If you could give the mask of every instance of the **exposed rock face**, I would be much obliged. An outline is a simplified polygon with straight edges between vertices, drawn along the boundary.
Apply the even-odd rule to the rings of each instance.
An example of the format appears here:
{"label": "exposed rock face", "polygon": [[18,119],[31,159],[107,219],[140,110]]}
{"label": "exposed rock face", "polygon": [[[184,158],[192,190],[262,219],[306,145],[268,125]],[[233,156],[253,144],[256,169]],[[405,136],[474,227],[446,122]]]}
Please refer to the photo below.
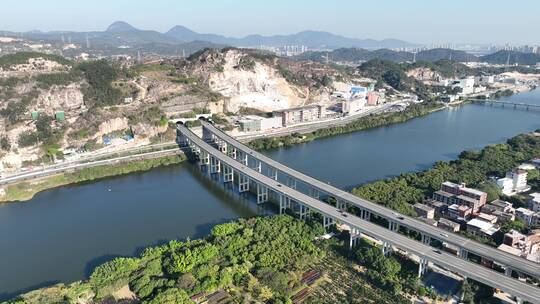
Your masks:
{"label": "exposed rock face", "polygon": [[411,70],[407,72],[407,76],[412,77],[420,81],[438,81],[442,78],[440,74],[428,68],[417,68]]}
{"label": "exposed rock face", "polygon": [[309,89],[296,86],[288,83],[284,77],[272,66],[255,60],[250,67],[242,67],[241,61],[247,55],[237,50],[229,50],[224,55],[222,62],[222,71],[214,71],[208,74],[208,84],[211,90],[229,98],[226,104],[226,111],[232,112],[236,112],[242,107],[255,108],[264,111],[270,111],[292,107],[301,106],[307,102],[310,96]]}
{"label": "exposed rock face", "polygon": [[129,123],[127,118],[123,117],[122,118],[118,117],[104,122],[100,124],[98,130],[99,130],[94,137],[95,138],[100,137],[103,135],[117,131],[124,130],[129,128]]}
{"label": "exposed rock face", "polygon": [[69,111],[76,110],[82,108],[84,104],[83,95],[78,84],[72,84],[66,87],[54,87],[47,91],[46,91],[39,95],[38,100],[38,108],[42,109],[51,116],[56,111]]}

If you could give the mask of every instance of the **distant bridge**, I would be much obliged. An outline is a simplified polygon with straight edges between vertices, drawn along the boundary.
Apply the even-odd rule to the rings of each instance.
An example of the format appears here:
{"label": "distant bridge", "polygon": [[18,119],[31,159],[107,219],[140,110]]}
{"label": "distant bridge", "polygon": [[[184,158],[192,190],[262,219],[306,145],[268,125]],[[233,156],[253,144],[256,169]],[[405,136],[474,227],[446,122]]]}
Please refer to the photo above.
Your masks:
{"label": "distant bridge", "polygon": [[481,102],[492,105],[499,105],[503,107],[508,107],[516,109],[519,108],[529,110],[529,109],[533,109],[540,110],[540,104],[523,103],[519,102],[510,102],[497,100],[489,99],[467,99],[476,102]]}
{"label": "distant bridge", "polygon": [[[384,207],[362,199],[285,166],[257,152],[242,144],[207,122],[202,121],[203,131],[203,139],[180,123],[177,128],[178,142],[188,154],[197,159],[202,169],[212,176],[216,176],[223,182],[231,185],[241,193],[253,190],[256,195],[257,203],[265,203],[271,196],[278,200],[280,213],[290,210],[305,220],[312,212],[321,214],[325,228],[337,223],[348,225],[351,229],[350,246],[353,246],[362,234],[370,236],[381,241],[383,253],[387,254],[394,246],[418,257],[420,261],[418,275],[424,274],[430,262],[437,265],[506,292],[519,298],[534,303],[540,303],[540,289],[511,277],[512,271],[527,274],[536,278],[540,278],[540,265],[427,224],[414,218],[402,215]],[[468,257],[469,252],[485,260],[494,261],[505,268],[504,274],[470,261]],[[458,256],[442,252],[430,246],[432,239],[454,245],[460,249]],[[397,232],[400,225],[421,235],[420,242]],[[388,228],[371,222],[372,215],[385,219],[388,223]],[[347,206],[354,206],[360,210],[360,217],[347,212]],[[336,202],[335,206],[321,200],[323,196],[335,198]]]}

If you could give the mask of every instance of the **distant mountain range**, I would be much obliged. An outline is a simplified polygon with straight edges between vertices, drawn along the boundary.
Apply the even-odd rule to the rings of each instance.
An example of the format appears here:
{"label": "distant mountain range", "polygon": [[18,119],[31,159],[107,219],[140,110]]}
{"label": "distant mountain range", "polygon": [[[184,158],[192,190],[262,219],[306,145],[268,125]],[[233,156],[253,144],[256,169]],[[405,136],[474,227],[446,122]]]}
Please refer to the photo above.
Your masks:
{"label": "distant mountain range", "polygon": [[251,35],[241,38],[236,38],[213,34],[201,34],[179,25],[164,33],[151,30],[140,30],[123,21],[117,21],[112,24],[104,31],[83,32],[59,31],[45,32],[35,31],[23,33],[3,32],[5,34],[11,34],[17,36],[23,36],[30,39],[60,41],[64,36],[64,41],[70,40],[85,45],[87,36],[91,44],[99,46],[103,45],[116,47],[124,45],[135,46],[140,44],[157,43],[172,44],[174,45],[196,41],[203,41],[211,45],[222,45],[238,47],[256,47],[262,45],[276,47],[291,45],[303,45],[311,49],[332,49],[349,47],[373,49],[380,48],[394,48],[413,47],[418,45],[404,41],[395,39],[374,40],[370,39],[360,39],[350,38],[321,31],[306,31],[289,35],[275,35],[271,36]]}
{"label": "distant mountain range", "polygon": [[395,51],[387,49],[369,50],[358,48],[342,48],[327,52],[321,52],[317,51],[307,52],[294,57],[298,60],[309,60],[323,62],[327,60],[338,62],[356,62],[367,61],[373,59],[378,59],[387,60],[395,62],[415,61],[422,61],[435,62],[443,59],[452,60],[458,62],[486,62],[494,64],[505,64],[508,59],[510,64],[530,65],[534,65],[540,61],[540,54],[524,53],[512,51],[501,51],[491,54],[479,57],[463,51],[444,48],[440,48],[421,51],[415,54],[410,52],[399,51]]}

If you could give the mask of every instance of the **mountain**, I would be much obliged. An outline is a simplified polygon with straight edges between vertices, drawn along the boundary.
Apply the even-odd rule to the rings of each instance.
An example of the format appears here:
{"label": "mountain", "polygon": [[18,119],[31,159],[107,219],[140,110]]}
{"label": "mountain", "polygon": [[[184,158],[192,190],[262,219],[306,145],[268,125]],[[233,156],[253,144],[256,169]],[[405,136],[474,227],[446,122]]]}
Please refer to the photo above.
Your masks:
{"label": "mountain", "polygon": [[[300,60],[326,61],[326,55],[332,61],[358,62],[371,60],[372,59],[378,59],[396,62],[413,61],[415,56],[410,52],[389,50],[384,48],[370,51],[365,49],[355,48],[341,48],[328,52],[306,52],[295,57],[295,59]],[[418,52],[416,55],[416,61],[427,61],[432,62],[444,59],[450,59],[460,62],[478,61],[477,57],[462,51],[447,49],[432,49]]]}
{"label": "mountain", "polygon": [[486,62],[494,64],[506,64],[507,62],[512,65],[516,63],[522,65],[535,65],[540,62],[540,54],[530,53],[525,53],[513,51],[507,51],[503,50],[492,54],[490,54],[480,57],[480,60]]}
{"label": "mountain", "polygon": [[127,23],[123,21],[117,21],[113,23],[106,29],[106,32],[114,33],[125,32],[135,32],[139,31],[138,29]]}
{"label": "mountain", "polygon": [[437,49],[432,49],[419,52],[416,57],[416,61],[427,61],[431,62],[436,61],[443,59],[447,59],[459,62],[473,62],[478,61],[478,57],[475,56],[464,51],[448,49],[446,48],[435,48]]}
{"label": "mountain", "polygon": [[227,37],[222,35],[198,33],[186,27],[178,25],[163,33],[152,30],[141,30],[123,21],[117,21],[108,26],[105,31],[78,32],[68,31],[57,31],[45,32],[35,31],[23,33],[14,33],[6,32],[10,36],[23,36],[27,39],[58,43],[62,41],[67,41],[86,46],[88,41],[92,48],[107,49],[122,47],[136,48],[141,45],[158,44],[175,46],[196,41],[200,44],[204,41],[205,47],[222,46],[245,47],[257,47],[261,45],[273,47],[280,47],[294,45],[303,45],[310,49],[364,48],[369,49],[414,47],[415,44],[395,39],[389,39],[379,40],[350,38],[321,31],[303,31],[295,34],[266,36],[258,35],[249,35],[241,38]]}
{"label": "mountain", "polygon": [[309,48],[327,48],[332,49],[346,47],[371,48],[390,48],[413,47],[415,44],[395,39],[376,40],[370,39],[360,39],[350,38],[321,31],[305,31],[289,35],[275,35],[271,36],[251,35],[241,38],[235,38],[212,34],[201,34],[191,30],[183,26],[176,26],[164,34],[181,41],[201,40],[238,47],[253,47],[262,45],[275,47],[279,47],[289,45],[303,45]]}

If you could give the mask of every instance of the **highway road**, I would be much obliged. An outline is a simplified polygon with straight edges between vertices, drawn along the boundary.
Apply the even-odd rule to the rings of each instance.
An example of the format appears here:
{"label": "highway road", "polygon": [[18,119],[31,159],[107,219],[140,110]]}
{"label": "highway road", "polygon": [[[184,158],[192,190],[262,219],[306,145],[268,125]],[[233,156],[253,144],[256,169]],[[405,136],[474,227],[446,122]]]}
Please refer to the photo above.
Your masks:
{"label": "highway road", "polygon": [[131,155],[125,156],[102,160],[91,161],[80,163],[63,163],[56,166],[52,166],[44,169],[21,173],[3,178],[0,181],[0,185],[3,186],[35,178],[40,178],[73,170],[76,170],[103,165],[107,165],[132,160],[151,158],[182,153],[177,146],[176,148]]}
{"label": "highway road", "polygon": [[501,265],[508,266],[514,270],[540,278],[540,264],[535,263],[525,259],[502,251],[496,248],[488,246],[442,229],[428,224],[412,217],[401,215],[396,215],[395,211],[356,196],[348,192],[330,185],[317,179],[290,168],[246,146],[208,122],[202,121],[203,127],[208,129],[215,135],[244,153],[289,176],[337,199],[342,202],[346,202],[361,209],[369,211],[374,214],[397,223],[410,229],[421,233],[432,238],[457,246],[479,256],[495,261]]}
{"label": "highway road", "polygon": [[446,253],[440,252],[431,247],[350,214],[344,217],[342,212],[336,208],[319,200],[283,185],[278,181],[270,178],[224,154],[204,141],[183,125],[179,125],[178,130],[184,135],[191,145],[195,146],[208,153],[222,164],[231,168],[236,172],[243,175],[277,193],[285,196],[296,202],[300,202],[315,211],[336,221],[356,228],[361,232],[418,256],[450,271],[456,272],[465,276],[493,287],[532,303],[540,303],[540,288],[525,283],[479,265]]}

